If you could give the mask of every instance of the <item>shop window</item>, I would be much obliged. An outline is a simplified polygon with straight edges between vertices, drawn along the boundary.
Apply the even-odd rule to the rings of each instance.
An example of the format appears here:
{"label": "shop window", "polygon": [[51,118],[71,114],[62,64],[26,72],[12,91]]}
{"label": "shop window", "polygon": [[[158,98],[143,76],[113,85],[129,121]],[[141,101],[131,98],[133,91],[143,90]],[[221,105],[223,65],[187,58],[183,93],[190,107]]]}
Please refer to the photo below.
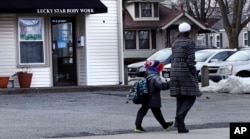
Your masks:
{"label": "shop window", "polygon": [[32,17],[34,18],[30,18],[24,17],[26,18],[18,18],[18,34],[19,58],[19,65],[30,65],[45,64],[45,58],[44,53],[45,55],[44,40],[44,33],[43,35],[44,29],[43,18],[38,18]]}

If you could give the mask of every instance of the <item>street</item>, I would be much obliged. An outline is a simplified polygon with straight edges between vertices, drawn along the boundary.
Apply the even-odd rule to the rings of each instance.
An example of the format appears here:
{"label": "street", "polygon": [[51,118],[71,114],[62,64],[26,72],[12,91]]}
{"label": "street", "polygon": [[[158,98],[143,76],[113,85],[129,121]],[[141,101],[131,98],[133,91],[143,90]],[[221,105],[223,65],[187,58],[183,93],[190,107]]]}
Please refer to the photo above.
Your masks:
{"label": "street", "polygon": [[[75,137],[129,133],[133,132],[136,113],[140,105],[134,105],[132,102],[126,103],[126,91],[96,91],[94,92],[54,93],[18,94],[12,95],[0,95],[0,139],[33,139],[52,138]],[[198,98],[192,109],[188,114],[186,121],[187,127],[191,129],[189,130],[196,129],[222,127],[229,127],[229,122],[250,122],[250,94],[231,94],[205,93],[202,97]],[[174,120],[175,110],[175,98],[169,97],[169,91],[162,91],[162,101],[163,105],[162,109],[164,116],[167,121]],[[151,132],[158,131],[163,131],[159,124],[154,118],[150,110],[143,122],[145,129]],[[176,130],[174,127],[170,130]]]}

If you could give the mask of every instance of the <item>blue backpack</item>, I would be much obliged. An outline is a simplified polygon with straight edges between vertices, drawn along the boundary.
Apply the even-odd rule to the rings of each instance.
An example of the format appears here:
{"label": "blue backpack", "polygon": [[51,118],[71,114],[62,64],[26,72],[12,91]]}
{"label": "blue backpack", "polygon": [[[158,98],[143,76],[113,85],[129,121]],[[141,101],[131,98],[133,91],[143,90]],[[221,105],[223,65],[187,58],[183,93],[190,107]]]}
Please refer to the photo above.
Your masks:
{"label": "blue backpack", "polygon": [[150,95],[149,96],[148,85],[149,78],[153,77],[154,75],[152,74],[146,77],[144,77],[138,81],[134,83],[132,87],[129,91],[129,95],[128,93],[127,98],[128,100],[132,100],[134,104],[141,104],[149,99]]}

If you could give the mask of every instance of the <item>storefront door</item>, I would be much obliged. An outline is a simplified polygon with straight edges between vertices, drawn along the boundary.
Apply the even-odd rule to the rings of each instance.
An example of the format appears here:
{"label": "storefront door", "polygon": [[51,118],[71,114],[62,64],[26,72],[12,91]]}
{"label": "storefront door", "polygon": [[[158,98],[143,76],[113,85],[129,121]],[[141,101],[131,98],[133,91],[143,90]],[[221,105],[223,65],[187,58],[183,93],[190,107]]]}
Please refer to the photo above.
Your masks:
{"label": "storefront door", "polygon": [[52,33],[52,55],[53,61],[52,59],[53,65],[53,82],[54,86],[69,86],[76,85],[77,78],[76,77],[76,58],[74,34],[75,28],[75,19],[73,18],[63,18],[59,17],[61,18],[53,18],[51,19]]}

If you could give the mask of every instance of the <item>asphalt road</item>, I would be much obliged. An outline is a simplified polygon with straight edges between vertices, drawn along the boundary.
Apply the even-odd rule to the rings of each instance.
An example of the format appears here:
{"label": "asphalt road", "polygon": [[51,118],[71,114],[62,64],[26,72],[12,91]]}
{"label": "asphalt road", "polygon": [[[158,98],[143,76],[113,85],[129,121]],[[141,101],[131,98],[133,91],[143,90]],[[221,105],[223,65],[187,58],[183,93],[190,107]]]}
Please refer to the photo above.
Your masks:
{"label": "asphalt road", "polygon": [[[95,135],[118,134],[133,132],[136,113],[140,105],[133,105],[132,102],[126,103],[126,97],[127,92],[123,91],[96,91],[94,92],[56,93],[20,94],[10,95],[0,95],[0,139],[37,139],[48,138],[71,137],[91,136]],[[202,97],[198,98],[192,109],[188,114],[186,121],[187,126],[191,129],[195,129],[221,127],[229,127],[229,122],[250,122],[250,94],[227,94],[206,93]],[[174,119],[175,109],[175,99],[169,96],[169,92],[165,90],[162,94],[162,101],[163,105],[162,109],[165,119],[169,121]],[[148,130],[153,131],[163,131],[159,124],[154,118],[150,110],[143,122],[143,126]],[[170,130],[176,130],[174,127]]]}

